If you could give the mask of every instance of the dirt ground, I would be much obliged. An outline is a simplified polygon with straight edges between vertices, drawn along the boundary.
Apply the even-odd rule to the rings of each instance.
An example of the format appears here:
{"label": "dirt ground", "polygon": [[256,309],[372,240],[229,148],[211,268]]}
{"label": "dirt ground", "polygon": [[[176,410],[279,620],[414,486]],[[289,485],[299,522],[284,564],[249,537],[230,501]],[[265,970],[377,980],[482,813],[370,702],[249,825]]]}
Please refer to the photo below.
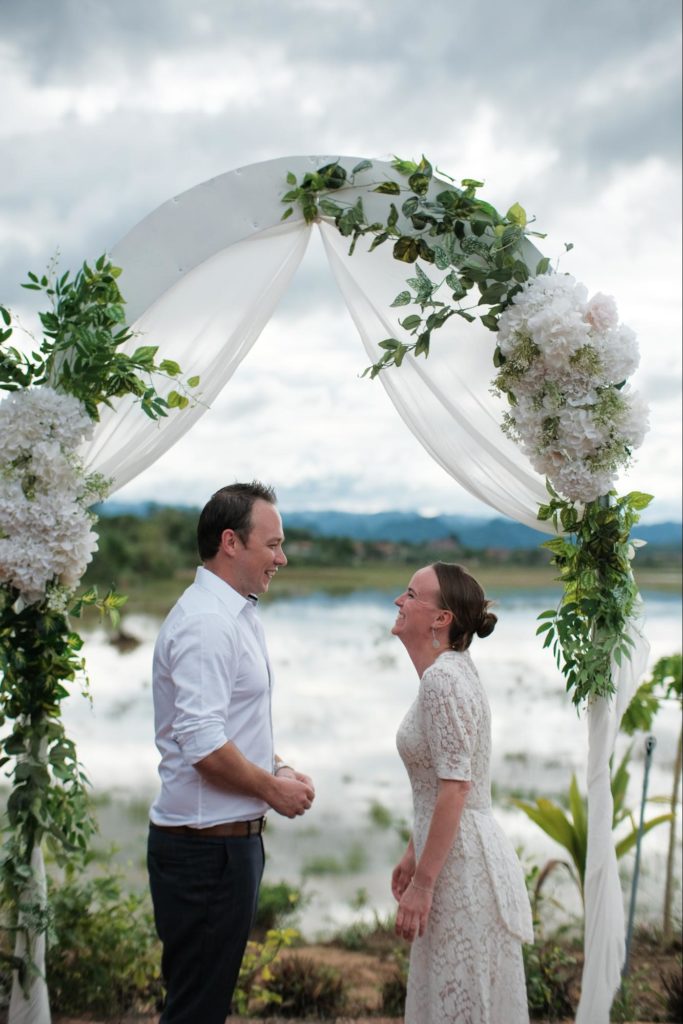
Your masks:
{"label": "dirt ground", "polygon": [[[402,1024],[402,1017],[389,1018],[376,1016],[381,1010],[381,988],[383,981],[393,976],[395,969],[393,962],[381,953],[351,951],[328,945],[313,945],[285,951],[280,955],[305,957],[338,970],[348,983],[350,1000],[346,1015],[332,1021],[328,1019],[328,1024]],[[634,1024],[649,1024],[668,1020],[661,998],[664,990],[662,975],[672,976],[681,970],[681,951],[679,943],[665,951],[658,947],[646,943],[633,947],[630,976],[638,997],[639,1017],[632,1019]],[[159,1015],[131,1014],[106,1018],[89,1016],[78,1017],[53,1015],[53,1024],[157,1024]],[[262,1024],[304,1024],[304,1018],[284,1018],[275,1015],[260,1019]],[[232,1017],[229,1024],[254,1024],[254,1018]],[[552,1024],[572,1024],[571,1019],[559,1022],[555,1019]],[[580,977],[580,963],[577,968],[577,984]],[[0,1010],[0,1024],[6,1019]],[[533,1024],[550,1024],[547,1020]],[[572,994],[578,999],[578,990]]]}

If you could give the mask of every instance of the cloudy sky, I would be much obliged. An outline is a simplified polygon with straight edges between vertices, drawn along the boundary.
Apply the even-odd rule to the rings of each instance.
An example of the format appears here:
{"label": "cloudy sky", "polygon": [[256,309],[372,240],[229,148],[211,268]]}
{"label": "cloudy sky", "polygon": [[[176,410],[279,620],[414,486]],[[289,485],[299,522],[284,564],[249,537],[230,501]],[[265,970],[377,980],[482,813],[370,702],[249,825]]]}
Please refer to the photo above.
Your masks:
{"label": "cloudy sky", "polygon": [[[443,0],[128,0],[0,0],[1,139],[0,266],[3,299],[30,322],[30,295],[17,287],[28,269],[43,271],[58,248],[63,269],[110,248],[153,208],[200,182],[249,163],[297,154],[427,157],[452,176],[484,179],[483,196],[502,209],[519,200],[548,235],[542,249],[554,259],[573,241],[561,264],[593,290],[615,295],[621,318],[638,332],[643,360],[634,382],[651,404],[651,432],[623,486],[655,492],[649,521],[680,517],[680,279],[680,94],[681,14],[679,0],[575,0],[571,3]],[[215,405],[176,447],[117,496],[198,503],[223,482],[256,475],[276,484],[283,508],[406,509],[472,514],[487,512],[433,463],[397,416],[379,383],[358,379],[367,361],[316,245],[312,247],[281,307]]]}

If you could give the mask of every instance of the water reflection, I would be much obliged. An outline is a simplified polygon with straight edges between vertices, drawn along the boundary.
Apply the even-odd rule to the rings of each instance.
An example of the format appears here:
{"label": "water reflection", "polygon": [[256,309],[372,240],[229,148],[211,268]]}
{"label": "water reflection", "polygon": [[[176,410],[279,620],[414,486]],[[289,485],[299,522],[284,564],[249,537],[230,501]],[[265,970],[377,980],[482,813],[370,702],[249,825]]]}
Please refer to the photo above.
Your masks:
{"label": "water reflection", "polygon": [[[271,814],[268,833],[269,879],[300,883],[303,874],[311,899],[301,923],[308,933],[357,917],[351,904],[359,889],[366,889],[372,906],[382,914],[393,906],[388,890],[388,869],[402,847],[397,828],[411,815],[409,787],[394,746],[395,730],[416,692],[417,678],[402,645],[388,633],[395,617],[391,594],[371,591],[343,596],[317,595],[279,600],[263,606],[263,618],[276,677],[273,713],[278,754],[314,776],[318,793],[315,805],[304,819],[291,822]],[[513,840],[541,862],[559,849],[504,799],[511,793],[564,793],[573,770],[582,782],[586,757],[585,722],[574,712],[550,653],[542,650],[535,633],[537,612],[555,603],[555,594],[519,590],[500,594],[495,608],[500,621],[492,638],[474,643],[472,652],[491,700],[493,724],[493,781],[499,819]],[[65,723],[96,791],[118,794],[136,808],[125,825],[115,805],[102,811],[103,831],[139,852],[144,841],[144,810],[155,792],[157,757],[154,745],[151,688],[151,653],[159,622],[152,617],[130,615],[123,622],[125,633],[142,641],[122,649],[112,646],[101,629],[86,636],[85,654],[92,683],[92,706],[76,694],[66,702]],[[679,596],[647,595],[647,633],[652,647],[650,663],[681,648],[681,601]],[[656,721],[657,751],[650,778],[650,795],[669,793],[679,718],[676,708],[662,710]],[[645,837],[652,886],[662,875],[667,831],[662,827]],[[635,749],[629,805],[639,806],[642,756]],[[393,823],[385,828],[372,808],[381,805]],[[641,888],[644,909],[649,905],[647,876]],[[620,754],[629,741],[620,737]]]}

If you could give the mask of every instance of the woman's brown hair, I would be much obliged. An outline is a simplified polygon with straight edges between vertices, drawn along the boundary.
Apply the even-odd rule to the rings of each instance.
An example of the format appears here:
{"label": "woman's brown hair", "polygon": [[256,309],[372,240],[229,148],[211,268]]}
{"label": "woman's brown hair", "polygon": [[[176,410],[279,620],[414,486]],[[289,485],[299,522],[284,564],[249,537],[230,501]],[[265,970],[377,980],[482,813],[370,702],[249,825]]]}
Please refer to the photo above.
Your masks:
{"label": "woman's brown hair", "polygon": [[442,607],[452,612],[453,620],[449,632],[449,643],[451,648],[457,651],[464,651],[469,647],[474,634],[481,638],[489,636],[494,630],[498,617],[488,610],[491,603],[486,598],[483,590],[478,582],[460,565],[452,563],[436,562],[431,565],[436,574],[441,596]]}

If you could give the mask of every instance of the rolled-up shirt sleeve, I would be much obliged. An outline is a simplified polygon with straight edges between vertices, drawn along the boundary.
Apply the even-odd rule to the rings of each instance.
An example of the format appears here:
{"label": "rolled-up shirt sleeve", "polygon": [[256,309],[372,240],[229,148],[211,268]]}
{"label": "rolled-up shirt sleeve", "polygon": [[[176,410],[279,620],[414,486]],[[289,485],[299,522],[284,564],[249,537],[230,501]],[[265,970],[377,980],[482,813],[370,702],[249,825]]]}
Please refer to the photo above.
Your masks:
{"label": "rolled-up shirt sleeve", "polygon": [[237,640],[234,622],[226,617],[215,614],[191,615],[178,625],[169,645],[169,668],[175,684],[175,695],[171,733],[187,764],[193,765],[224,745],[230,739],[227,711],[235,681],[238,659]]}

